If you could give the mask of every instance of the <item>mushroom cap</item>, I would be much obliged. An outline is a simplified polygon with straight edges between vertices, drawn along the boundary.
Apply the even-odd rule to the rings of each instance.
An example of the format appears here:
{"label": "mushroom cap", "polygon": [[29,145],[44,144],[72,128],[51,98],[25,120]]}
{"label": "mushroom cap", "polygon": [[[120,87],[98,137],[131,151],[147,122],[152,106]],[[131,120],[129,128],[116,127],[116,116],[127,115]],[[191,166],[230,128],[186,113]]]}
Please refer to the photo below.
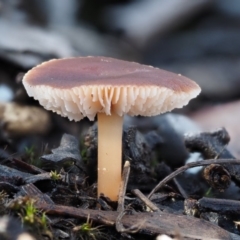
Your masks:
{"label": "mushroom cap", "polygon": [[39,101],[42,106],[72,120],[78,121],[87,116],[92,121],[98,112],[109,115],[113,112],[121,116],[125,114],[133,115],[151,116],[170,111],[175,108],[179,108],[185,105],[200,93],[201,89],[196,83],[186,77],[153,67],[136,63],[105,57],[79,57],[75,58],[55,59],[43,63],[35,67],[24,75],[23,83],[29,96]]}

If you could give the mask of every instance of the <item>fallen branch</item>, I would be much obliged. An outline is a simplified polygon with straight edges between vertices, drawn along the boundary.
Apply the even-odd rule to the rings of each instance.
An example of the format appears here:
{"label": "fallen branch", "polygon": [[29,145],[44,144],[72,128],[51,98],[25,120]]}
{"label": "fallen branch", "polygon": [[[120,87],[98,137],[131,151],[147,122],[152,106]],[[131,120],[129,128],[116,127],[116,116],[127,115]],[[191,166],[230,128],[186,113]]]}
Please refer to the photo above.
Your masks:
{"label": "fallen branch", "polygon": [[68,206],[56,205],[44,194],[32,184],[29,184],[22,187],[21,194],[23,196],[27,196],[35,198],[37,200],[34,206],[43,211],[48,215],[53,215],[63,217],[67,217],[85,220],[88,219],[102,225],[113,227],[115,224],[119,216],[121,217],[121,222],[125,229],[133,230],[135,229],[140,233],[155,236],[159,234],[163,234],[175,236],[176,232],[183,238],[192,239],[201,239],[199,240],[210,239],[229,240],[238,239],[235,234],[230,233],[214,224],[207,221],[184,215],[167,213],[168,212],[139,212],[129,215],[120,216],[118,211],[106,211],[89,209],[85,209],[70,207]]}
{"label": "fallen branch", "polygon": [[[151,213],[147,212],[139,212],[134,214],[121,216],[121,222],[126,229],[133,229],[133,225],[134,227],[138,226],[137,231],[141,233],[153,236],[160,234],[172,235],[173,236],[178,232],[183,238],[194,239],[210,239],[228,240],[233,239],[232,234],[219,227],[212,223],[196,218],[183,215],[172,214],[164,212],[155,212]],[[35,206],[45,212],[49,215],[53,215],[63,217],[68,217],[80,219],[86,219],[88,218],[96,223],[107,226],[114,226],[116,221],[119,216],[119,213],[115,211],[106,211],[87,209],[83,209],[66,206],[62,206],[58,205],[50,204],[37,203]]]}

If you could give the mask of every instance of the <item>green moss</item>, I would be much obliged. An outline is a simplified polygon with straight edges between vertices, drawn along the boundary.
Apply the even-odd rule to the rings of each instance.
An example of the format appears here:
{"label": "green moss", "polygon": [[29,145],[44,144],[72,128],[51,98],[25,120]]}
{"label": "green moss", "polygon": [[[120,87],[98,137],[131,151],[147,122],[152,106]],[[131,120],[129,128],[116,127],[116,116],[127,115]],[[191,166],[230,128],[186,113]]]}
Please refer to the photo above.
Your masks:
{"label": "green moss", "polygon": [[204,196],[207,197],[213,197],[213,194],[211,186],[205,193]]}
{"label": "green moss", "polygon": [[84,138],[83,138],[79,140],[80,144],[80,154],[85,165],[86,164],[88,163],[87,152],[87,147],[84,142]]}
{"label": "green moss", "polygon": [[56,169],[55,171],[51,171],[50,174],[51,179],[55,181],[61,180],[61,174],[57,173]]}
{"label": "green moss", "polygon": [[42,165],[40,160],[39,157],[38,157],[34,146],[33,145],[30,147],[25,147],[25,158],[28,163],[37,167],[41,167],[41,165]]}
{"label": "green moss", "polygon": [[52,235],[48,229],[48,227],[47,218],[45,213],[38,210],[35,206],[35,199],[25,196],[27,197],[20,197],[14,200],[10,203],[8,207],[11,211],[19,216],[20,216],[22,222],[25,228],[29,230],[30,232],[36,236],[48,235],[52,240]]}
{"label": "green moss", "polygon": [[82,240],[86,239],[90,240],[91,239],[95,240],[100,239],[108,239],[108,236],[102,232],[100,231],[102,227],[102,226],[93,227],[93,225],[92,221],[89,221],[89,216],[87,220],[87,221],[81,225],[77,226],[74,227],[73,230],[74,233],[77,238]]}

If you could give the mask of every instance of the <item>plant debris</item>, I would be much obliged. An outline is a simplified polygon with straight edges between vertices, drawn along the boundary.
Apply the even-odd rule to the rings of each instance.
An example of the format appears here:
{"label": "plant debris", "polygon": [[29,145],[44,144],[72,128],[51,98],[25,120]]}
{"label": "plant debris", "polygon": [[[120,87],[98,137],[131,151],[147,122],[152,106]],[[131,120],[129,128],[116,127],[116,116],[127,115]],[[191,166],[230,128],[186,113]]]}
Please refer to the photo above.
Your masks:
{"label": "plant debris", "polygon": [[[107,232],[112,234],[111,239],[118,238],[143,239],[147,236],[153,238],[160,234],[190,239],[238,239],[238,229],[233,227],[238,215],[239,201],[203,197],[190,198],[187,189],[182,183],[182,179],[177,179],[184,171],[197,166],[206,166],[202,171],[203,181],[217,191],[227,191],[233,178],[230,166],[239,166],[240,160],[234,159],[231,154],[221,147],[221,143],[218,139],[227,139],[227,131],[223,130],[212,133],[202,133],[185,139],[187,147],[192,151],[196,148],[204,151],[205,156],[217,156],[222,159],[208,159],[186,164],[172,172],[166,163],[158,164],[154,171],[151,159],[151,148],[147,143],[148,134],[140,133],[135,127],[125,127],[124,131],[123,144],[125,164],[123,168],[122,182],[119,194],[118,205],[103,196],[97,199],[96,186],[93,179],[88,179],[87,172],[92,161],[96,161],[96,141],[97,127],[93,125],[85,138],[85,146],[81,146],[84,150],[81,157],[79,143],[75,136],[63,134],[59,147],[51,150],[52,154],[46,154],[39,157],[44,170],[15,157],[11,157],[0,165],[0,185],[4,191],[1,203],[14,216],[18,216],[27,230],[37,239],[41,236],[50,239],[54,239],[58,236],[66,236],[66,240],[71,236],[82,238],[87,237],[93,239],[97,236],[102,239],[106,237]],[[164,177],[157,185],[157,174],[161,165]],[[218,225],[214,219],[218,219],[221,224],[225,216],[224,225]],[[147,187],[141,187],[146,183]],[[62,223],[62,217],[66,218]]]}

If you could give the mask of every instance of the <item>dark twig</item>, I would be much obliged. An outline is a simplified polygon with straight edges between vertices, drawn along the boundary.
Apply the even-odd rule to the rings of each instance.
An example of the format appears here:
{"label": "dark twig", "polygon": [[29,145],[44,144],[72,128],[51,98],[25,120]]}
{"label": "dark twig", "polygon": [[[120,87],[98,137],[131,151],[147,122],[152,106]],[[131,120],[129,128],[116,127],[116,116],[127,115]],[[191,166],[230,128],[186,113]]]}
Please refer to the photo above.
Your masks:
{"label": "dark twig", "polygon": [[187,199],[188,197],[187,193],[185,191],[181,185],[180,185],[178,180],[175,178],[173,180],[175,184],[178,189],[178,190],[184,199]]}
{"label": "dark twig", "polygon": [[156,185],[154,189],[152,190],[148,196],[149,200],[151,197],[151,196],[169,181],[171,180],[181,173],[191,168],[201,166],[205,166],[211,164],[240,164],[240,160],[232,159],[212,159],[208,160],[205,160],[191,163],[187,164],[186,165],[181,167],[166,177]]}
{"label": "dark twig", "polygon": [[132,189],[132,193],[136,196],[147,206],[153,211],[158,212],[160,212],[160,209],[151,201],[139,190],[138,189],[134,189],[133,191]]}

